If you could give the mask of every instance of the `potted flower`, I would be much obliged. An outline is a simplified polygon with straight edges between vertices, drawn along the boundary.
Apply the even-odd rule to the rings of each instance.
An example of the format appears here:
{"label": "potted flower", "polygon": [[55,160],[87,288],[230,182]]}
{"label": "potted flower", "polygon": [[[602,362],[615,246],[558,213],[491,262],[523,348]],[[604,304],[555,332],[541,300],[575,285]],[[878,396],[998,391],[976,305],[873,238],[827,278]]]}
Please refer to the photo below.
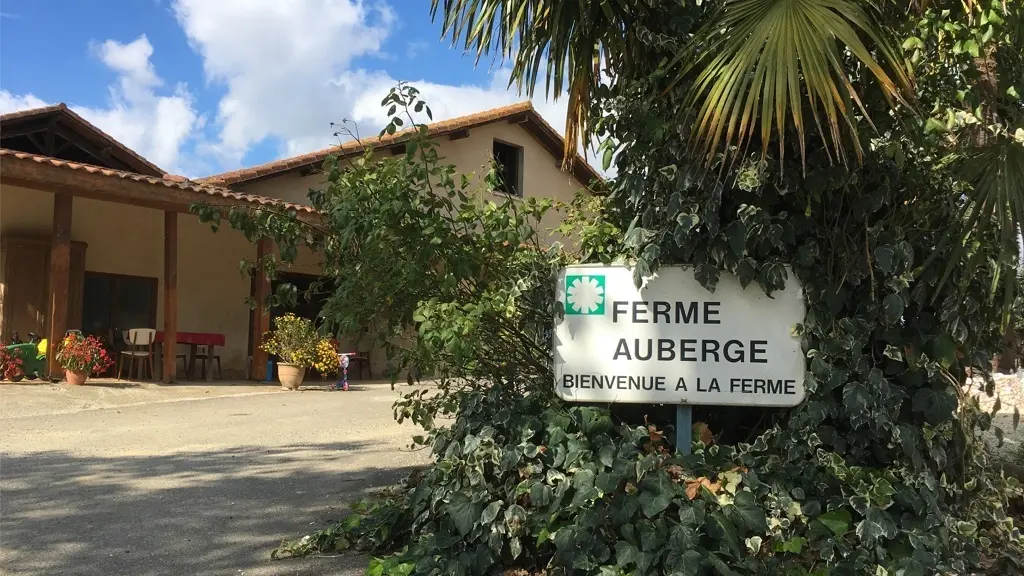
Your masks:
{"label": "potted flower", "polygon": [[77,385],[83,384],[91,374],[104,372],[112,366],[113,361],[100,340],[94,336],[85,336],[77,332],[68,332],[58,349],[56,356],[57,360],[65,370],[65,379],[68,384]]}
{"label": "potted flower", "polygon": [[304,378],[307,368],[314,367],[323,372],[331,366],[337,367],[338,358],[337,354],[326,339],[320,336],[311,320],[289,313],[274,319],[274,328],[267,336],[261,347],[265,351],[278,357],[278,375],[284,390],[298,390]]}
{"label": "potted flower", "polygon": [[8,380],[14,382],[18,382],[24,377],[23,362],[21,357],[22,349],[15,347],[0,347],[0,380]]}

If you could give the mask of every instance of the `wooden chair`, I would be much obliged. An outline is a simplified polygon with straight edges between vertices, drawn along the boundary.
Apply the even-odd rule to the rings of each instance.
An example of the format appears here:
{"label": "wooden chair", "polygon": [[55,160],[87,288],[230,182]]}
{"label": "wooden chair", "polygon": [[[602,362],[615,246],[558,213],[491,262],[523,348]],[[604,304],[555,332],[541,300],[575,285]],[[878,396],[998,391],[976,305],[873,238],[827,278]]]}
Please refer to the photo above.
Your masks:
{"label": "wooden chair", "polygon": [[[188,374],[188,357],[186,353],[182,351],[175,352],[175,362],[180,359],[182,363],[182,372],[178,373],[181,378]],[[162,343],[154,345],[154,354],[156,358],[156,365],[161,374],[163,369],[163,347]],[[175,346],[175,347],[177,351],[177,346]]]}
{"label": "wooden chair", "polygon": [[128,380],[132,378],[132,370],[138,362],[137,376],[141,379],[144,370],[148,364],[150,379],[155,379],[154,364],[154,344],[156,337],[156,329],[130,329],[122,333],[127,348],[120,352],[118,360],[118,370],[117,379],[121,380],[122,369],[127,357],[128,365]]}
{"label": "wooden chair", "polygon": [[197,354],[195,359],[202,362],[201,377],[200,375],[201,380],[206,378],[207,362],[210,361],[210,369],[213,370],[213,363],[216,362],[216,369],[217,379],[222,379],[220,356],[219,354],[214,354],[210,359],[209,346],[203,346]]}

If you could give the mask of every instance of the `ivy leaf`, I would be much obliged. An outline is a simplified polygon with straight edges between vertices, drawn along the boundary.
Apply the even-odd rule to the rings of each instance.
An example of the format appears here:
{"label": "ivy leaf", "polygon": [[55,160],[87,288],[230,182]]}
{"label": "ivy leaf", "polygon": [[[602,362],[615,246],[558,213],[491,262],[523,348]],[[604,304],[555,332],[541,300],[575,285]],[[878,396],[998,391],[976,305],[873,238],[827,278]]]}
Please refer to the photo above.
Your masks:
{"label": "ivy leaf", "polygon": [[896,532],[896,526],[889,514],[883,510],[876,507],[870,507],[866,510],[865,517],[857,526],[856,533],[866,546],[874,546],[877,541],[881,538],[891,538],[895,536]]}
{"label": "ivy leaf", "polygon": [[784,542],[779,545],[778,550],[795,554],[800,554],[807,541],[807,538],[796,536],[798,537],[793,537]]}
{"label": "ivy leaf", "polygon": [[616,449],[614,445],[610,442],[601,446],[598,451],[598,459],[605,467],[611,467],[613,463]]}
{"label": "ivy leaf", "polygon": [[684,552],[680,558],[676,565],[677,569],[685,576],[697,576],[700,570],[703,558],[700,552],[691,549]]}
{"label": "ivy leaf", "polygon": [[572,501],[573,506],[579,506],[584,505],[587,501],[596,497],[598,493],[594,485],[595,475],[592,470],[585,469],[579,471],[573,476],[572,483],[576,491]]}
{"label": "ivy leaf", "polygon": [[719,279],[721,272],[719,269],[711,265],[705,264],[700,264],[696,266],[695,275],[695,279],[706,289],[713,292]]}
{"label": "ivy leaf", "polygon": [[764,533],[768,531],[767,523],[765,513],[762,508],[758,506],[752,493],[744,490],[737,493],[734,500],[734,507],[746,528],[751,531]]}
{"label": "ivy leaf", "polygon": [[697,226],[700,220],[699,216],[692,214],[679,214],[676,218],[677,226],[677,230],[681,230],[683,233],[687,233]]}
{"label": "ivy leaf", "polygon": [[852,520],[852,516],[848,510],[844,509],[838,509],[824,513],[816,518],[837,536],[841,536],[849,530]]}
{"label": "ivy leaf", "polygon": [[497,515],[503,502],[499,500],[490,503],[483,511],[480,518],[482,524],[489,524],[493,522]]}
{"label": "ivy leaf", "polygon": [[646,517],[651,518],[661,513],[670,505],[673,492],[670,480],[660,475],[656,477],[656,480],[648,483],[648,488],[643,491],[639,497],[639,502],[642,510]]}
{"label": "ivy leaf", "polygon": [[522,552],[522,547],[520,539],[517,537],[513,537],[510,541],[510,551],[513,559],[516,559]]}
{"label": "ivy leaf", "polygon": [[746,288],[754,279],[756,275],[756,269],[753,259],[749,258],[742,258],[737,265],[736,274],[740,281],[741,287]]}
{"label": "ivy leaf", "polygon": [[639,566],[644,560],[644,554],[635,545],[623,540],[619,540],[615,545],[616,557],[616,561],[617,565],[624,568],[631,564]]}
{"label": "ivy leaf", "polygon": [[627,247],[636,248],[646,244],[655,234],[655,232],[646,228],[635,226],[625,236],[624,242]]}
{"label": "ivy leaf", "polygon": [[897,347],[890,344],[885,346],[886,347],[883,353],[884,356],[893,360],[898,361],[903,361],[903,355],[901,350]]}
{"label": "ivy leaf", "polygon": [[667,213],[670,218],[674,217],[680,212],[682,205],[682,195],[677,191],[670,196],[667,206]]}
{"label": "ivy leaf", "polygon": [[747,230],[745,224],[741,221],[737,220],[728,226],[725,231],[730,249],[734,255],[738,257],[744,255],[746,244],[746,236]]}
{"label": "ivy leaf", "polygon": [[904,305],[903,301],[898,294],[889,294],[882,300],[882,309],[886,319],[891,324],[899,321],[903,314],[904,309]]}
{"label": "ivy leaf", "polygon": [[876,247],[874,251],[874,255],[875,261],[879,269],[884,274],[890,274],[894,268],[893,261],[895,252],[892,246],[885,245]]}
{"label": "ivy leaf", "polygon": [[453,493],[449,502],[446,507],[446,511],[448,515],[452,520],[461,536],[467,535],[473,528],[481,514],[479,507],[470,500],[469,496],[461,492]]}
{"label": "ivy leaf", "polygon": [[856,426],[856,422],[867,417],[870,403],[869,392],[867,388],[862,382],[856,381],[851,381],[843,388],[843,399],[847,412],[854,421]]}
{"label": "ivy leaf", "polygon": [[956,399],[952,392],[948,390],[937,390],[930,388],[920,388],[914,395],[912,402],[912,409],[916,412],[923,413],[930,423],[935,424],[940,424],[949,420],[956,407]]}
{"label": "ivy leaf", "polygon": [[530,492],[530,501],[535,506],[547,506],[553,500],[553,491],[551,487],[546,484],[538,482],[539,483],[534,484]]}
{"label": "ivy leaf", "polygon": [[739,547],[739,537],[737,529],[733,523],[725,517],[721,511],[716,511],[708,516],[708,521],[706,525],[706,530],[711,537],[722,542],[737,557],[742,556],[742,552]]}

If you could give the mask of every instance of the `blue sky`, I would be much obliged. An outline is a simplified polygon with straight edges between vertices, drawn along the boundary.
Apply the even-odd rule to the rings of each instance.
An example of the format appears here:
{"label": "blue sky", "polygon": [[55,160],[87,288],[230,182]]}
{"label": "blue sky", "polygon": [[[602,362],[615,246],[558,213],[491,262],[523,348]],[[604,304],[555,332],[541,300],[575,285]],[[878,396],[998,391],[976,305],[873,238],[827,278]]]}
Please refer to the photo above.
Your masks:
{"label": "blue sky", "polygon": [[[62,101],[169,172],[197,177],[336,144],[329,123],[349,119],[356,121],[362,135],[374,134],[386,120],[378,102],[397,80],[409,81],[421,88],[437,119],[462,115],[524,99],[507,88],[508,70],[488,60],[475,67],[473,59],[440,39],[441,25],[430,21],[429,0],[113,0],[5,0],[0,17],[0,113]],[[564,123],[564,102],[534,101],[538,108],[556,128]]]}

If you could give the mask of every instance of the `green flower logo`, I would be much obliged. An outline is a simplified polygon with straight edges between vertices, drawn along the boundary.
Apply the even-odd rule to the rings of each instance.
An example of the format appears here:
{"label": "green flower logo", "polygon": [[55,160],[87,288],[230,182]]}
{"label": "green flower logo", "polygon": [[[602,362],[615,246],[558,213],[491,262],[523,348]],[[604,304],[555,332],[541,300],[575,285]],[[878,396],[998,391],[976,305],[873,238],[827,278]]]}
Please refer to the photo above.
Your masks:
{"label": "green flower logo", "polygon": [[566,292],[565,313],[576,315],[604,315],[605,279],[603,275],[567,275],[565,288]]}

